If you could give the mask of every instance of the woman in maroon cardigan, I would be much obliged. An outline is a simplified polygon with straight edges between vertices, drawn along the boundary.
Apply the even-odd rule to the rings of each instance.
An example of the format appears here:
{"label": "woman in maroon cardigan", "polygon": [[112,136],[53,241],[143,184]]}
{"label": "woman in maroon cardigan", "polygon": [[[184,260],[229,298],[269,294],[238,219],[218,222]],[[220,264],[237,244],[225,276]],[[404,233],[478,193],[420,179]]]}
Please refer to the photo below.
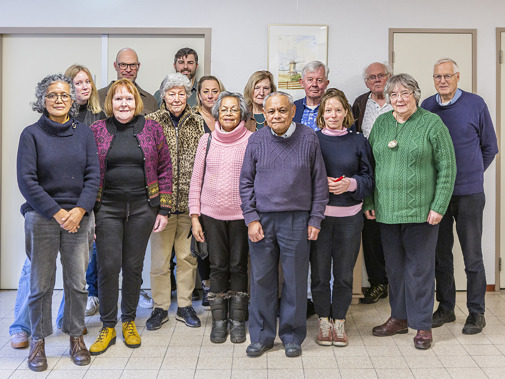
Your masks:
{"label": "woman in maroon cardigan", "polygon": [[100,316],[103,326],[97,339],[90,349],[92,355],[102,354],[111,345],[115,343],[116,335],[118,288],[119,272],[123,270],[121,314],[123,335],[125,343],[128,347],[135,348],[140,346],[141,340],[134,323],[139,296],[145,251],[151,232],[161,232],[167,224],[170,207],[169,200],[171,192],[172,175],[170,153],[161,126],[153,120],[147,120],[141,115],[143,104],[137,89],[129,80],[120,79],[111,86],[105,101],[105,112],[110,118],[98,121],[91,126],[97,143],[100,169],[100,185],[95,207],[96,215],[96,236]]}

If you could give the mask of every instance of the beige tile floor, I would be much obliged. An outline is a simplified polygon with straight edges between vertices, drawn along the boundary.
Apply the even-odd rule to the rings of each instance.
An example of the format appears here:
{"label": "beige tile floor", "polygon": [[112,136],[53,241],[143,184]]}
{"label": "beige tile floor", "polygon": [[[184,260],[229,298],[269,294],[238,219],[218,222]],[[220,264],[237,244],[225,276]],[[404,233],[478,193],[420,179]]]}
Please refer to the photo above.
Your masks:
{"label": "beige tile floor", "polygon": [[[286,358],[281,344],[278,338],[273,349],[259,358],[247,358],[245,352],[248,342],[235,345],[228,341],[221,345],[212,344],[209,339],[211,323],[210,313],[195,302],[195,308],[202,321],[202,328],[192,329],[175,320],[175,305],[169,311],[170,320],[159,331],[147,331],[144,326],[151,310],[138,309],[137,326],[142,338],[142,346],[137,349],[129,349],[123,344],[119,325],[117,343],[101,356],[93,357],[90,366],[78,367],[71,362],[68,353],[68,337],[59,330],[45,340],[49,367],[44,373],[34,373],[27,369],[26,358],[28,351],[11,349],[8,328],[12,321],[16,291],[0,291],[0,378],[95,378],[99,379],[120,378],[146,379],[155,378],[220,378],[357,378],[361,379],[372,378],[458,378],[505,378],[505,292],[486,294],[486,317],[487,325],[482,334],[471,336],[462,335],[461,330],[466,318],[465,293],[457,293],[457,321],[434,330],[434,347],[426,351],[416,350],[413,346],[415,331],[410,330],[408,334],[391,337],[378,338],[371,335],[372,327],[386,320],[390,312],[388,300],[384,299],[374,305],[351,305],[346,324],[349,341],[349,347],[324,347],[316,345],[317,317],[308,320],[308,336],[302,346],[304,354],[298,358]],[[88,348],[96,337],[100,327],[99,316],[85,318],[89,334],[84,337]],[[61,291],[56,291],[53,300],[54,315],[61,299]]]}

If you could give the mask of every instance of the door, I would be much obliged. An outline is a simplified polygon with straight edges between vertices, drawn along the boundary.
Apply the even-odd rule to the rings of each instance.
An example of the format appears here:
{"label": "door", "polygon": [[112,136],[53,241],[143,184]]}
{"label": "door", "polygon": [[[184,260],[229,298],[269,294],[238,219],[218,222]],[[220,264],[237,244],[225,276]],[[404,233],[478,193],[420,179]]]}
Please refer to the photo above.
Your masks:
{"label": "door", "polygon": [[[436,93],[433,82],[433,65],[440,58],[450,58],[457,62],[461,73],[460,77],[459,88],[472,93],[475,89],[475,74],[476,70],[475,63],[476,50],[475,42],[476,34],[475,30],[462,30],[452,31],[448,30],[400,29],[390,29],[390,60],[394,74],[407,73],[413,76],[418,82],[421,89],[421,101]],[[455,230],[455,242],[453,251],[454,259],[455,280],[457,290],[466,290],[466,277],[461,249]]]}
{"label": "door", "polygon": [[[505,170],[501,158],[502,152],[504,152],[505,142],[501,135],[504,129],[505,119],[505,65],[504,61],[505,43],[505,28],[499,28],[497,34],[498,55],[497,72],[497,121],[496,128],[499,144],[499,154],[497,160],[497,193],[501,193],[501,190],[505,188]],[[497,275],[500,279],[498,288],[505,288],[505,270],[500,270],[500,266],[505,263],[505,203],[498,195],[497,202],[497,215],[496,219],[497,223],[497,243],[499,243],[499,259],[497,259],[497,266],[496,271]]]}

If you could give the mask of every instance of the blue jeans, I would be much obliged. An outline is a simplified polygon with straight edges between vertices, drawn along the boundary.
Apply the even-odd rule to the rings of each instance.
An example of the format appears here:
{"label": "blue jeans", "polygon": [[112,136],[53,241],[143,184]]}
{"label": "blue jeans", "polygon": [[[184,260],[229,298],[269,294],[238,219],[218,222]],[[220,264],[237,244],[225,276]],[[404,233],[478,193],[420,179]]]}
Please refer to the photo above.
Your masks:
{"label": "blue jeans", "polygon": [[471,195],[452,196],[446,213],[441,221],[437,244],[435,272],[436,284],[436,299],[444,310],[449,311],[454,310],[456,298],[454,275],[453,253],[452,251],[454,242],[453,225],[455,220],[457,234],[461,245],[467,279],[467,307],[470,313],[485,313],[486,278],[481,245],[482,234],[483,211],[485,203],[484,192]]}
{"label": "blue jeans", "polygon": [[26,252],[31,262],[29,309],[32,337],[33,339],[43,339],[53,333],[51,313],[52,297],[55,280],[57,255],[60,251],[63,271],[63,286],[68,299],[65,303],[62,331],[74,337],[80,336],[84,327],[84,316],[87,299],[85,273],[89,259],[89,249],[93,237],[94,221],[93,213],[84,216],[80,223],[80,227],[76,233],[69,233],[61,228],[54,219],[48,220],[33,210],[25,214],[25,236]]}

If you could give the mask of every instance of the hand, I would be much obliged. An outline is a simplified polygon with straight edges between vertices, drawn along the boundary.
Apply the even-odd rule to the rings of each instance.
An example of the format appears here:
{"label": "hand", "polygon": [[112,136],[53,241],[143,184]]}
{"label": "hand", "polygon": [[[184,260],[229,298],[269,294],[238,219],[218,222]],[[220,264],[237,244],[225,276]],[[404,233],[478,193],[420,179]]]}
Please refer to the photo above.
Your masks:
{"label": "hand", "polygon": [[80,222],[82,218],[86,212],[86,210],[80,207],[76,207],[72,209],[67,213],[67,215],[61,220],[65,222],[60,226],[64,229],[70,232],[71,233],[76,233],[77,231],[80,227]]}
{"label": "hand", "polygon": [[264,237],[264,235],[262,227],[259,221],[252,221],[248,226],[248,234],[249,238],[252,242],[256,242],[261,241]]}
{"label": "hand", "polygon": [[317,240],[320,229],[317,228],[309,225],[308,228],[308,240]]}
{"label": "hand", "polygon": [[53,215],[53,217],[61,226],[64,222],[63,218],[67,216],[68,212],[64,209],[60,209],[57,213]]}
{"label": "hand", "polygon": [[372,220],[376,219],[375,212],[375,210],[368,210],[364,212],[367,219]]}
{"label": "hand", "polygon": [[428,215],[427,222],[431,225],[436,225],[440,223],[442,219],[443,216],[432,210],[431,209]]}
{"label": "hand", "polygon": [[199,215],[194,214],[192,216],[191,214],[192,226],[192,233],[195,239],[199,242],[205,242],[205,236],[199,219]]}
{"label": "hand", "polygon": [[162,215],[158,214],[156,218],[155,223],[153,228],[153,232],[156,233],[160,232],[164,230],[168,222],[168,216],[166,215]]}

